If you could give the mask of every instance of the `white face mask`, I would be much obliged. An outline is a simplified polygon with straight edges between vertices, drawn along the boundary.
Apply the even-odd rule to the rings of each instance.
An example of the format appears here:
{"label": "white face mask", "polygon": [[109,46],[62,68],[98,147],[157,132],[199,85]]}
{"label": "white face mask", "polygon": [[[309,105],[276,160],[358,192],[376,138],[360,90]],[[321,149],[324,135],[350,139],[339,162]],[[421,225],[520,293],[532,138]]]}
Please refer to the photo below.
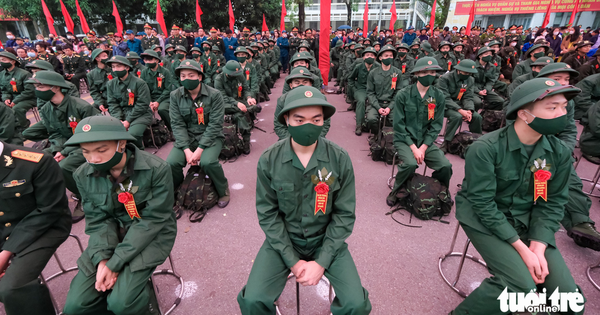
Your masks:
{"label": "white face mask", "polygon": [[511,42],[510,45],[511,47],[515,47],[517,43],[515,42]]}
{"label": "white face mask", "polygon": [[573,29],[572,31],[569,31],[569,34],[574,34],[574,33]]}
{"label": "white face mask", "polygon": [[512,29],[511,34],[516,34],[516,32],[517,31],[513,30]]}
{"label": "white face mask", "polygon": [[560,33],[557,31],[556,30],[553,34],[555,35],[553,36],[556,36]]}
{"label": "white face mask", "polygon": [[12,39],[16,38],[12,35],[8,35],[7,38],[12,40]]}
{"label": "white face mask", "polygon": [[547,36],[547,32],[543,32],[542,34],[543,36]]}

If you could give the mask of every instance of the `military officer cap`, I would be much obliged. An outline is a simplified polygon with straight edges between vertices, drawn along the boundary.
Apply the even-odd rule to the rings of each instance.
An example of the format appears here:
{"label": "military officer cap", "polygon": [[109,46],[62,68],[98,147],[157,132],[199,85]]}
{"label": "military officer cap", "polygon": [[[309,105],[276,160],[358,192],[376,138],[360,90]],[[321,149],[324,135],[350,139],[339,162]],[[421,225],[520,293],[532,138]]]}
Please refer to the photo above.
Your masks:
{"label": "military officer cap", "polygon": [[17,66],[20,65],[20,62],[18,58],[13,54],[7,51],[3,51],[5,52],[0,52],[0,56],[3,57],[5,57],[15,61]]}
{"label": "military officer cap", "polygon": [[54,67],[53,66],[50,62],[42,60],[34,60],[31,62],[26,64],[25,67],[31,69],[38,69],[43,70],[54,71]]}
{"label": "military officer cap", "polygon": [[398,49],[406,49],[407,51],[411,48],[405,43],[400,43],[397,48]]}
{"label": "military officer cap", "polygon": [[250,30],[246,27],[244,27],[243,30],[243,32],[250,32]]}
{"label": "military officer cap", "polygon": [[542,57],[540,58],[539,58],[533,63],[529,66],[545,66],[551,63],[553,63],[553,59],[549,57]]}
{"label": "military officer cap", "polygon": [[483,47],[478,50],[477,57],[478,57],[483,54],[489,51],[494,52],[494,50],[488,47]]}
{"label": "military officer cap", "polygon": [[438,31],[439,33],[440,29],[439,27],[435,27],[434,30],[434,31]]}
{"label": "military officer cap", "polygon": [[336,42],[336,43],[335,47],[337,48],[342,46],[343,45],[343,41],[339,40]]}
{"label": "military officer cap", "polygon": [[311,80],[309,81],[314,82],[314,79],[312,75],[309,70],[305,67],[303,67],[299,66],[292,69],[290,73],[285,79],[287,84],[291,83],[293,79],[297,78],[301,78]]}
{"label": "military officer cap", "polygon": [[453,26],[452,29],[454,30],[458,30],[458,27],[457,26]]}
{"label": "military officer cap", "polygon": [[465,26],[461,26],[459,31],[466,30],[466,27]]}
{"label": "military officer cap", "polygon": [[190,52],[194,52],[195,51],[201,53],[202,51],[197,47],[192,47],[192,49],[190,49]]}
{"label": "military officer cap", "polygon": [[[579,74],[579,72],[572,68],[567,64],[562,62],[559,62],[555,63],[551,63],[544,67],[539,73],[537,77],[545,77],[550,75],[551,74],[567,72],[570,73],[571,78],[572,77],[577,77]],[[542,59],[541,57],[537,60]]]}
{"label": "military officer cap", "polygon": [[545,51],[545,54],[548,50],[550,48],[546,45],[542,44],[536,44],[529,48],[525,54],[525,58],[529,58],[532,51],[533,51],[541,47],[544,47]]}
{"label": "military officer cap", "polygon": [[517,29],[521,29],[522,30],[523,29],[523,25],[519,25],[517,28]]}
{"label": "military officer cap", "polygon": [[478,72],[476,68],[476,62],[470,59],[465,59],[455,66],[455,69],[465,72],[473,74],[477,74]]}
{"label": "military officer cap", "polygon": [[77,145],[83,143],[106,141],[116,141],[121,140],[136,141],[135,137],[129,134],[120,120],[110,116],[99,115],[97,116],[92,116],[82,119],[77,125],[73,134],[65,144],[66,145]]}
{"label": "military officer cap", "polygon": [[538,78],[540,77],[526,81],[520,85],[512,92],[510,102],[507,109],[506,118],[512,120],[516,118],[517,111],[526,105],[543,99],[549,96],[560,94],[563,94],[568,101],[572,99],[582,91],[578,88],[571,85],[562,85],[557,81],[547,78]]}
{"label": "military officer cap", "polygon": [[293,27],[292,30],[292,32],[296,31],[296,32],[300,30],[296,27]]}
{"label": "military officer cap", "polygon": [[358,43],[359,44],[356,44],[352,50],[355,50],[353,51],[364,49],[364,46],[362,44]]}
{"label": "military officer cap", "polygon": [[96,36],[96,32],[92,30],[91,30],[89,31],[88,31],[87,35],[91,35]]}
{"label": "military officer cap", "polygon": [[422,71],[430,70],[434,70],[439,71],[443,70],[438,64],[437,60],[435,58],[429,57],[425,57],[417,60],[413,69],[410,74]]}
{"label": "military officer cap", "polygon": [[499,41],[493,40],[488,44],[488,47],[493,47],[491,46],[498,45],[500,48],[501,44]]}
{"label": "military officer cap", "polygon": [[452,50],[453,46],[450,42],[446,41],[442,41],[441,43],[440,41],[439,48],[440,49],[444,46],[449,46]]}
{"label": "military officer cap", "polygon": [[323,121],[328,119],[336,112],[336,108],[328,102],[323,94],[315,88],[311,86],[299,86],[287,93],[284,106],[277,119],[281,123],[285,125],[286,123],[284,115],[288,113],[290,110],[302,107],[311,106],[322,106],[323,110]]}
{"label": "military officer cap", "polygon": [[494,32],[497,32],[502,31],[501,28],[496,28]]}
{"label": "military officer cap", "polygon": [[151,47],[151,51],[152,49],[153,51],[158,48],[162,51],[162,46],[158,45],[154,44],[156,45],[152,45]]}
{"label": "military officer cap", "polygon": [[175,25],[173,25],[171,29],[174,30],[180,30],[180,27],[179,27]]}
{"label": "military officer cap", "polygon": [[141,57],[135,52],[130,51],[130,52],[127,53],[126,56],[127,59],[141,59]]}
{"label": "military officer cap", "polygon": [[516,30],[517,28],[517,26],[513,24],[513,25],[510,26],[509,30]]}
{"label": "military officer cap", "polygon": [[149,49],[150,50],[145,50],[141,55],[141,57],[149,57],[154,58],[160,60],[158,53],[153,50]]}
{"label": "military officer cap", "polygon": [[468,40],[468,36],[464,35],[466,36],[463,36],[462,35],[461,40]]}
{"label": "military officer cap", "polygon": [[377,55],[377,53],[373,47],[368,47],[366,48],[362,51],[361,56],[363,56],[367,53],[371,53],[375,55],[376,57]]}
{"label": "military officer cap", "polygon": [[221,52],[220,48],[216,45],[213,45],[211,50],[214,51]]}
{"label": "military officer cap", "polygon": [[183,46],[182,45],[179,45],[175,46],[175,51],[182,51],[187,53],[187,49]]}
{"label": "military officer cap", "polygon": [[379,52],[378,57],[380,57],[384,52],[389,51],[393,53],[393,57],[395,58],[397,53],[396,49],[392,46],[390,45],[386,45],[382,47]]}
{"label": "military officer cap", "polygon": [[234,60],[229,60],[224,67],[223,70],[224,73],[230,76],[239,76],[243,74],[243,72],[241,66],[239,62]]}
{"label": "military officer cap", "polygon": [[423,41],[420,46],[421,50],[426,51],[430,53],[434,52],[433,51],[431,44],[427,41]]}
{"label": "military officer cap", "polygon": [[109,50],[104,50],[100,48],[99,48],[92,50],[91,59],[94,60],[102,53],[105,52],[108,54],[111,51]]}
{"label": "military officer cap", "polygon": [[130,68],[128,69],[132,69],[131,63],[129,61],[126,57],[120,56],[113,56],[106,62],[109,66],[113,64],[113,63],[117,63],[122,64],[128,67]]}
{"label": "military officer cap", "polygon": [[216,28],[212,27],[210,30],[210,33],[216,33],[217,32]]}
{"label": "military officer cap", "polygon": [[238,53],[244,53],[248,54],[248,52],[246,48],[242,46],[241,46],[237,48],[236,49],[234,53],[234,54],[236,57]]}
{"label": "military officer cap", "polygon": [[165,51],[169,49],[170,48],[175,48],[175,46],[171,44],[167,44],[166,46],[165,44]]}
{"label": "military officer cap", "polygon": [[585,40],[583,41],[581,41],[577,43],[576,49],[583,48],[581,47],[587,46],[591,46],[592,44],[592,42]]}
{"label": "military officer cap", "polygon": [[64,79],[60,74],[54,71],[42,70],[44,71],[39,71],[35,73],[35,77],[33,77],[25,81],[25,83],[37,84],[41,84],[53,86],[57,86],[65,88],[69,88],[70,87]]}
{"label": "military officer cap", "polygon": [[186,69],[198,71],[196,72],[202,76],[203,80],[205,76],[202,70],[202,68],[200,64],[199,65],[196,61],[189,59],[191,60],[186,60],[182,62],[181,63],[175,70],[174,72],[175,72],[176,77],[180,78],[180,72],[182,69]]}
{"label": "military officer cap", "polygon": [[149,23],[145,23],[143,28],[146,29],[152,29],[152,28]]}
{"label": "military officer cap", "polygon": [[472,26],[471,30],[477,30],[477,26]]}
{"label": "military officer cap", "polygon": [[491,30],[495,29],[494,28],[494,26],[495,25],[492,24],[488,25],[488,29]]}

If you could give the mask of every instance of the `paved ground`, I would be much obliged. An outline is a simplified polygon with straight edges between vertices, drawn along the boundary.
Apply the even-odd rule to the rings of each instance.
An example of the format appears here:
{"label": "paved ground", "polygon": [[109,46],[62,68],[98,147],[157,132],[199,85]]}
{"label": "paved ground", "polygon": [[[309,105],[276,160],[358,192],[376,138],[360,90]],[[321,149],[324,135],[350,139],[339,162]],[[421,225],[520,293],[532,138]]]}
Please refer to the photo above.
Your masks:
{"label": "paved ground", "polygon": [[[448,251],[457,222],[453,211],[447,219],[449,224],[432,221],[411,221],[422,228],[409,228],[400,225],[384,214],[389,210],[384,201],[388,193],[387,180],[393,169],[382,162],[373,162],[368,155],[367,135],[354,136],[354,112],[346,112],[347,105],[341,95],[332,94],[327,97],[337,108],[328,137],[348,151],[352,159],[356,175],[357,217],[354,231],[348,242],[364,286],[369,292],[374,314],[446,314],[463,300],[443,282],[438,271],[438,257]],[[185,216],[178,221],[178,236],[172,254],[177,271],[185,278],[184,299],[173,314],[240,314],[236,297],[246,281],[256,254],[265,238],[258,224],[255,209],[256,164],[261,152],[277,140],[273,130],[273,115],[277,98],[281,93],[283,80],[279,79],[269,101],[265,103],[258,125],[268,133],[255,130],[252,136],[252,153],[232,163],[224,163],[225,174],[228,178],[232,194],[231,204],[225,209],[213,208],[201,223],[190,223]],[[558,245],[576,281],[588,298],[586,314],[600,314],[600,292],[593,288],[585,275],[586,267],[600,261],[600,253],[577,247],[561,229],[556,236]],[[327,288],[323,283],[316,287],[300,287],[302,314],[328,314]],[[488,274],[485,268],[468,261],[458,287],[468,291],[476,287]],[[170,307],[180,289],[176,280],[158,275],[159,297],[163,309]],[[61,306],[64,302],[72,274],[50,281],[50,288]],[[456,156],[447,155],[454,167],[450,190],[454,195],[464,176],[464,160]],[[295,312],[295,286],[290,279],[281,297],[282,310],[289,314]],[[71,239],[58,250],[65,266],[74,266],[79,251]],[[582,162],[578,169],[579,176],[592,177],[596,168],[589,163]],[[88,237],[84,234],[84,222],[73,225],[73,234],[80,236],[86,246]],[[452,257],[443,266],[449,274],[454,274],[458,259]],[[598,198],[593,198],[592,218],[600,222]],[[155,154],[165,159],[172,146],[170,142]],[[46,275],[57,270],[56,262],[51,261],[47,268]],[[461,249],[466,239],[461,229],[457,243]],[[399,221],[408,222],[408,215],[394,214]],[[600,281],[600,270],[592,274]]]}

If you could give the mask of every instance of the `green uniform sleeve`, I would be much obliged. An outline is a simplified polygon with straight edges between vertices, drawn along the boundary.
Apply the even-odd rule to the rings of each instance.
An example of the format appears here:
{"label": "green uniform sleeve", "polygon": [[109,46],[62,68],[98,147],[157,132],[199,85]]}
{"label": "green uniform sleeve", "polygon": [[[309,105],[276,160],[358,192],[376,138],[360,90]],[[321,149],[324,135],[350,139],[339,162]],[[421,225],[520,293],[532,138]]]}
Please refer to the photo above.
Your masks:
{"label": "green uniform sleeve", "polygon": [[569,100],[567,107],[567,126],[563,131],[558,134],[558,138],[563,141],[568,148],[573,152],[575,148],[577,140],[577,136],[578,132],[574,117],[575,107],[573,100]]}
{"label": "green uniform sleeve", "polygon": [[171,92],[170,87],[172,87],[173,83],[173,78],[170,71],[164,71],[166,72],[162,73],[164,77],[162,83],[163,91],[159,97],[156,101],[156,102],[161,103],[169,99],[170,99],[170,94]]}
{"label": "green uniform sleeve", "polygon": [[87,74],[89,90],[94,103],[97,106],[103,105],[107,106],[108,105],[106,100],[102,97],[102,93],[99,89],[99,84],[97,83],[101,83],[96,81],[101,79],[97,77],[95,71],[92,70]]}
{"label": "green uniform sleeve", "polygon": [[290,136],[286,125],[282,124],[278,121],[278,117],[280,113],[284,106],[285,98],[285,94],[278,98],[277,103],[277,104],[274,116],[274,130],[280,141],[281,140]]}
{"label": "green uniform sleeve", "polygon": [[577,104],[577,107],[582,109],[589,108],[593,105],[592,96],[592,92],[595,89],[594,84],[596,80],[586,80],[584,79],[575,86],[582,90],[574,99],[574,103]]}
{"label": "green uniform sleeve", "polygon": [[492,91],[494,85],[499,77],[498,68],[494,67],[495,66],[491,66],[488,70],[489,72],[486,71],[486,80],[485,89],[488,93]]}
{"label": "green uniform sleeve", "polygon": [[[113,82],[109,80],[107,88],[107,103],[109,112],[111,116],[116,118],[120,120],[125,120],[125,118],[118,99],[115,98],[115,93],[119,93],[117,90],[118,81]],[[118,78],[114,80],[119,80]]]}
{"label": "green uniform sleeve", "polygon": [[512,78],[517,78],[522,75],[525,74],[525,70],[523,65],[519,63],[519,64],[516,65],[514,71],[513,69]]}
{"label": "green uniform sleeve", "polygon": [[[474,102],[476,95],[475,97],[474,84],[474,80],[469,79],[469,84],[467,84],[467,87],[465,93],[463,94],[462,101],[462,106],[465,110],[469,110],[473,112],[475,111],[475,107]],[[449,99],[447,97],[446,102],[446,106],[448,106],[448,101]]]}
{"label": "green uniform sleeve", "polygon": [[[12,100],[13,103],[18,104],[21,102],[29,100],[34,100],[35,98],[35,88],[33,84],[29,83],[24,83],[23,86],[23,91]],[[27,72],[27,74],[23,76],[23,82],[28,79],[32,77],[32,74],[31,74]]]}
{"label": "green uniform sleeve", "polygon": [[443,94],[446,101],[445,104],[447,109],[457,111],[462,107],[454,101],[451,94],[449,90],[448,78],[445,76],[439,77],[435,85]]}
{"label": "green uniform sleeve", "polygon": [[15,118],[13,112],[9,107],[4,104],[0,104],[0,140],[4,142],[10,143],[14,135],[15,125]]}
{"label": "green uniform sleeve", "polygon": [[175,140],[174,147],[179,148],[183,150],[188,149],[192,141],[187,131],[187,126],[185,121],[179,110],[181,99],[180,90],[176,90],[170,93],[170,104],[169,113],[171,121],[171,125],[173,133]]}
{"label": "green uniform sleeve", "polygon": [[372,71],[368,74],[367,79],[367,95],[369,102],[370,105],[377,110],[381,108],[378,102],[378,101],[375,88],[376,84],[375,79],[375,71]]}
{"label": "green uniform sleeve", "polygon": [[256,99],[258,97],[259,89],[258,76],[256,68],[254,68],[250,73],[250,82],[249,93],[251,97]]}
{"label": "green uniform sleeve", "polygon": [[214,93],[211,100],[211,104],[212,108],[208,115],[209,122],[207,127],[202,135],[201,139],[199,142],[199,148],[205,149],[210,146],[214,144],[216,137],[221,133],[223,129],[224,117],[224,104],[223,99],[221,93]]}
{"label": "green uniform sleeve", "polygon": [[221,74],[216,77],[214,84],[215,88],[221,92],[223,99],[225,107],[229,109],[235,109],[240,110],[237,106],[238,101],[235,98],[228,95],[227,94],[225,86],[226,82],[224,82],[224,77],[223,79],[224,74]]}
{"label": "green uniform sleeve", "polygon": [[350,74],[348,78],[348,85],[353,88],[355,87],[355,85],[358,75],[358,68],[359,68],[358,64],[356,65],[355,65]]}
{"label": "green uniform sleeve", "polygon": [[324,121],[323,128],[320,134],[320,136],[325,138],[331,126],[330,118],[329,118]]}
{"label": "green uniform sleeve", "polygon": [[150,97],[150,92],[148,87],[145,82],[137,82],[136,85],[135,98],[133,108],[129,113],[125,119],[127,121],[130,123],[136,119],[142,116],[150,111],[149,106],[151,98]]}
{"label": "green uniform sleeve", "polygon": [[394,141],[394,145],[397,149],[400,143],[410,146],[414,143],[410,135],[406,129],[406,124],[405,107],[402,105],[406,103],[405,95],[406,93],[402,93],[397,94],[395,98],[394,103],[398,104],[392,112],[393,116]]}
{"label": "green uniform sleeve", "polygon": [[424,135],[423,143],[429,147],[433,145],[433,140],[437,139],[438,135],[442,128],[445,110],[445,100],[442,93],[439,93],[436,98],[437,102],[433,121],[431,123],[427,129]]}

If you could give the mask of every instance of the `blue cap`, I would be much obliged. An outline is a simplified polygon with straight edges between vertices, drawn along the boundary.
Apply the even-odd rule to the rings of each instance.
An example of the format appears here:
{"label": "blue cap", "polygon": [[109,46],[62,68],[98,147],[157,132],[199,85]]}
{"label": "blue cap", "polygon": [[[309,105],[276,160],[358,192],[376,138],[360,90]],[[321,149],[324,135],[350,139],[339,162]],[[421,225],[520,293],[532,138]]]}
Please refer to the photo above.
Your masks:
{"label": "blue cap", "polygon": [[410,25],[412,26],[408,26],[410,27],[406,30],[414,30],[414,26]]}
{"label": "blue cap", "polygon": [[144,36],[147,35],[143,32],[139,32],[135,35],[138,36]]}
{"label": "blue cap", "polygon": [[128,30],[124,33],[127,34],[133,34],[135,33],[131,30]]}
{"label": "blue cap", "polygon": [[287,33],[286,30],[283,30],[282,33]]}

